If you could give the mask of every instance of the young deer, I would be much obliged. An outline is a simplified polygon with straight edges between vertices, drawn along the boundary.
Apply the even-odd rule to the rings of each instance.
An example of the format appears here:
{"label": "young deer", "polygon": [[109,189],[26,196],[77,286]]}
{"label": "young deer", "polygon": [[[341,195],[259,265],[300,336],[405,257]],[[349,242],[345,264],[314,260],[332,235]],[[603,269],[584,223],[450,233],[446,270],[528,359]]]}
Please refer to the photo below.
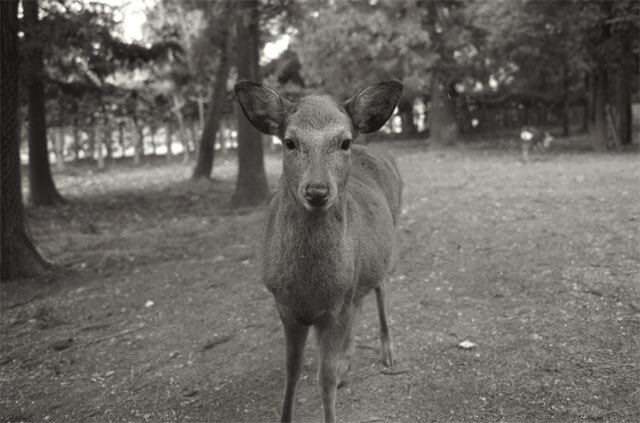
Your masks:
{"label": "young deer", "polygon": [[364,298],[371,289],[375,290],[380,322],[380,335],[385,365],[394,365],[393,349],[385,309],[384,277],[391,260],[396,222],[400,209],[402,182],[399,173],[392,160],[365,147],[351,144],[358,134],[376,132],[390,117],[402,92],[402,84],[395,82],[385,82],[369,87],[342,104],[327,96],[306,96],[296,103],[290,103],[268,87],[250,82],[240,82],[235,87],[236,95],[247,118],[262,133],[279,136],[284,145],[283,173],[278,190],[270,205],[265,227],[263,278],[268,289],[273,293],[284,329],[286,341],[286,382],[281,419],[285,423],[292,420],[295,393],[303,362],[304,347],[310,326],[315,326],[319,350],[319,366],[318,381],[322,397],[325,422],[335,422],[336,389],[348,367],[352,350],[353,328]]}
{"label": "young deer", "polygon": [[542,131],[532,126],[526,126],[521,129],[520,137],[522,141],[522,157],[526,163],[529,159],[529,153],[533,148],[537,148],[539,152],[543,152],[549,148],[554,138],[548,131]]}

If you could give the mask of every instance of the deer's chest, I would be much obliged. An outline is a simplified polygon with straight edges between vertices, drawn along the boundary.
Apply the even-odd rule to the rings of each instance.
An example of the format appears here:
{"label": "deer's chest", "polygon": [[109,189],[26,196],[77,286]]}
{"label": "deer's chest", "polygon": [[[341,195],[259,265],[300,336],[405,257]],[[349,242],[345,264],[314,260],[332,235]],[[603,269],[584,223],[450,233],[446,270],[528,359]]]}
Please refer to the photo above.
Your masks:
{"label": "deer's chest", "polygon": [[302,323],[310,324],[324,314],[338,309],[344,301],[345,293],[353,287],[355,265],[354,261],[353,244],[349,238],[340,233],[316,231],[306,228],[295,233],[292,229],[266,239],[267,246],[264,269],[264,282],[275,297],[279,310],[293,316]]}

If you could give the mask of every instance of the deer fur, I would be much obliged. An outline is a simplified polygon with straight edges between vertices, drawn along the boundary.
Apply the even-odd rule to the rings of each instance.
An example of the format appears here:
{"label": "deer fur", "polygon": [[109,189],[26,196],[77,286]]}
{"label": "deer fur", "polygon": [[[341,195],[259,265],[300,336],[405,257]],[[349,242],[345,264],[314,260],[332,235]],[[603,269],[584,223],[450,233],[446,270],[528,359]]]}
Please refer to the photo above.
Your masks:
{"label": "deer fur", "polygon": [[391,261],[394,244],[395,224],[400,213],[402,181],[395,164],[389,157],[352,143],[358,134],[377,131],[390,117],[402,92],[402,85],[396,82],[385,82],[369,87],[342,104],[327,96],[306,96],[296,103],[290,103],[268,87],[250,82],[240,82],[235,87],[236,95],[247,118],[259,130],[284,140],[283,171],[278,190],[270,204],[265,226],[263,276],[264,282],[273,295],[284,327],[286,343],[286,383],[281,419],[291,422],[296,388],[303,362],[304,347],[310,326],[315,326],[319,350],[318,382],[322,398],[325,422],[335,422],[335,403],[337,386],[348,368],[352,350],[353,329],[365,295],[373,289],[376,293],[384,361],[389,367],[394,364],[393,349],[385,309],[384,278]]}

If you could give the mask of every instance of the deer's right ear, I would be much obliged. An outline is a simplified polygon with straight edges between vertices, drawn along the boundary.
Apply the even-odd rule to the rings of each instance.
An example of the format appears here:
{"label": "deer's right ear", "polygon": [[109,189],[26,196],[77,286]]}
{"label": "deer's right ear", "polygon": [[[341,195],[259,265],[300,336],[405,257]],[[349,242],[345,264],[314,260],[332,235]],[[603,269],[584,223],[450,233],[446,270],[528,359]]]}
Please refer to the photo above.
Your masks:
{"label": "deer's right ear", "polygon": [[236,96],[245,115],[255,128],[266,134],[279,136],[287,113],[290,107],[290,103],[287,100],[280,97],[277,92],[261,84],[247,81],[243,81],[236,84],[234,88]]}

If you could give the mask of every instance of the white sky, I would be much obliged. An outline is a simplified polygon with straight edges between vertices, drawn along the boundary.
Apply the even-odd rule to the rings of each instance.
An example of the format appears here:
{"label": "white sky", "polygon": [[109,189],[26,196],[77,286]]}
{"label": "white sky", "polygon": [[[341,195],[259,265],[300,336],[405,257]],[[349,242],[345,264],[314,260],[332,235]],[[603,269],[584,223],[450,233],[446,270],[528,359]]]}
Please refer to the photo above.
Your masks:
{"label": "white sky", "polygon": [[140,41],[142,38],[142,26],[146,21],[146,16],[144,12],[140,10],[132,10],[124,13],[123,24],[124,34],[124,38],[126,42]]}
{"label": "white sky", "polygon": [[142,27],[146,20],[145,10],[155,4],[157,0],[102,0],[103,2],[116,8],[116,19],[122,20],[122,36],[125,41],[130,43],[142,40]]}
{"label": "white sky", "polygon": [[[122,35],[124,40],[130,43],[142,40],[142,27],[146,20],[145,10],[155,4],[158,0],[144,0],[140,1],[130,0],[102,0],[118,9],[117,18],[122,20],[123,33]],[[290,40],[290,36],[286,34],[278,40],[266,44],[263,53],[265,58],[269,61],[279,57],[288,47]]]}

